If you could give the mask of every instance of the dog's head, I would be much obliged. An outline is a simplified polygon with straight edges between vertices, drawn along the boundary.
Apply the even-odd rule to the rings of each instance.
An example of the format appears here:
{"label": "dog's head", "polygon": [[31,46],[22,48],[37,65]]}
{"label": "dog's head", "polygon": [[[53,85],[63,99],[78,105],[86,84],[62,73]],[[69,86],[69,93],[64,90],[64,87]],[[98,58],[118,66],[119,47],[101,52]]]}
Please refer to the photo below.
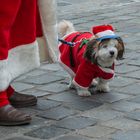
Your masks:
{"label": "dog's head", "polygon": [[114,30],[112,26],[110,25],[100,25],[102,26],[97,26],[93,28],[93,33],[95,36],[87,43],[87,47],[85,52],[84,54],[85,58],[86,58],[92,62],[93,63],[97,63],[102,66],[105,67],[109,67],[113,64],[115,59],[121,59],[123,58],[124,50],[124,44],[122,39],[114,34]]}
{"label": "dog's head", "polygon": [[109,67],[113,64],[115,59],[121,59],[123,58],[124,50],[124,44],[121,38],[119,37],[115,38],[112,39],[111,38],[100,40],[102,41],[99,41],[96,39],[95,38],[90,40],[87,44],[87,46],[86,50],[84,54],[84,57],[91,61],[93,63],[97,62],[100,65],[104,67]]}

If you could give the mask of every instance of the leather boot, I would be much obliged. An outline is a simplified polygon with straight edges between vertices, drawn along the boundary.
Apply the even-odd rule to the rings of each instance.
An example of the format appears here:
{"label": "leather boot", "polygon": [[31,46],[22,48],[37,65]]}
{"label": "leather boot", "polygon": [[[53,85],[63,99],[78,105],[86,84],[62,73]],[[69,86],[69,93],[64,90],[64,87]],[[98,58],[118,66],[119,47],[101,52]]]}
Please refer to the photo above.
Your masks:
{"label": "leather boot", "polygon": [[31,118],[30,116],[26,114],[21,112],[22,111],[19,111],[10,105],[9,104],[0,108],[0,125],[7,126],[11,126],[18,125],[27,124],[31,122]]}
{"label": "leather boot", "polygon": [[22,94],[17,92],[14,92],[14,93],[9,99],[10,104],[15,107],[18,108],[27,107],[32,106],[37,104],[37,98],[35,96],[31,95]]}

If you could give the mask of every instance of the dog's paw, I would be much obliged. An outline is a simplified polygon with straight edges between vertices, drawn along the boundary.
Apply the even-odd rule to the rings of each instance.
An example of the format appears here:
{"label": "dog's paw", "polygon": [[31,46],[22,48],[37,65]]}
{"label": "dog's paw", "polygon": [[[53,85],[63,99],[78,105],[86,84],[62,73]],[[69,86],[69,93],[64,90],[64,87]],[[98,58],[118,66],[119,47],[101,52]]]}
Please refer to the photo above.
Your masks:
{"label": "dog's paw", "polygon": [[77,90],[78,95],[81,96],[91,96],[91,93],[87,90]]}
{"label": "dog's paw", "polygon": [[97,84],[96,90],[100,92],[105,92],[105,93],[110,91],[110,89],[108,85],[106,84],[99,84],[98,86]]}

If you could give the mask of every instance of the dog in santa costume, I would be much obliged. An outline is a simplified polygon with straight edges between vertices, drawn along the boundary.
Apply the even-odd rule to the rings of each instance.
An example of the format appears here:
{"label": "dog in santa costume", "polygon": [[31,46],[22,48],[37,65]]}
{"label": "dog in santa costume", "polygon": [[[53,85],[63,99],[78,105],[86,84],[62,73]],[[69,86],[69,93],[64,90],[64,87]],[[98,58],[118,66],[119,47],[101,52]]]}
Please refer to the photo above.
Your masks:
{"label": "dog in santa costume", "polygon": [[96,78],[98,78],[98,82],[95,88],[99,91],[105,92],[109,92],[109,88],[108,81],[112,79],[114,76],[114,71],[115,61],[116,59],[120,59],[123,57],[124,49],[124,44],[122,40],[119,36],[115,35],[113,27],[110,25],[101,25],[93,27],[92,28],[92,33],[90,32],[81,32],[75,31],[74,27],[72,23],[68,21],[62,21],[61,23],[60,21],[58,28],[60,33],[63,37],[60,44],[59,45],[60,56],[59,57],[59,61],[63,68],[69,73],[71,77],[71,81],[70,82],[69,87],[75,88],[80,96],[90,96],[91,94],[89,91],[89,87],[94,83]]}
{"label": "dog in santa costume", "polygon": [[56,36],[55,38],[56,27],[55,4],[55,0],[15,0],[13,1],[9,0],[5,0],[0,2],[0,125],[19,125],[23,124],[30,123],[31,119],[31,116],[22,112],[14,108],[21,107],[25,107],[33,105],[36,105],[37,101],[36,97],[31,95],[26,95],[20,94],[15,91],[10,84],[16,78],[20,75],[38,67],[40,64],[38,43],[37,42],[36,37],[44,36],[48,44],[51,48],[47,51],[49,51],[53,61],[55,61],[55,56],[52,51],[55,46],[56,49],[57,41]]}

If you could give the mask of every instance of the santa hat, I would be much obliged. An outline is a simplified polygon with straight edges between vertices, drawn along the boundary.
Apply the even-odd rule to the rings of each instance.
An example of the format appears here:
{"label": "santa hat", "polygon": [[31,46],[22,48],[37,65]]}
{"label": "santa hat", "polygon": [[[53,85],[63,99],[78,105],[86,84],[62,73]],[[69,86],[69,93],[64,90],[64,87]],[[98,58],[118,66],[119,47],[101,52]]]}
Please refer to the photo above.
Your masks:
{"label": "santa hat", "polygon": [[119,37],[115,35],[113,27],[110,25],[98,25],[100,26],[96,26],[92,27],[92,30],[93,34],[97,36],[97,40],[100,40],[112,38],[117,38]]}

